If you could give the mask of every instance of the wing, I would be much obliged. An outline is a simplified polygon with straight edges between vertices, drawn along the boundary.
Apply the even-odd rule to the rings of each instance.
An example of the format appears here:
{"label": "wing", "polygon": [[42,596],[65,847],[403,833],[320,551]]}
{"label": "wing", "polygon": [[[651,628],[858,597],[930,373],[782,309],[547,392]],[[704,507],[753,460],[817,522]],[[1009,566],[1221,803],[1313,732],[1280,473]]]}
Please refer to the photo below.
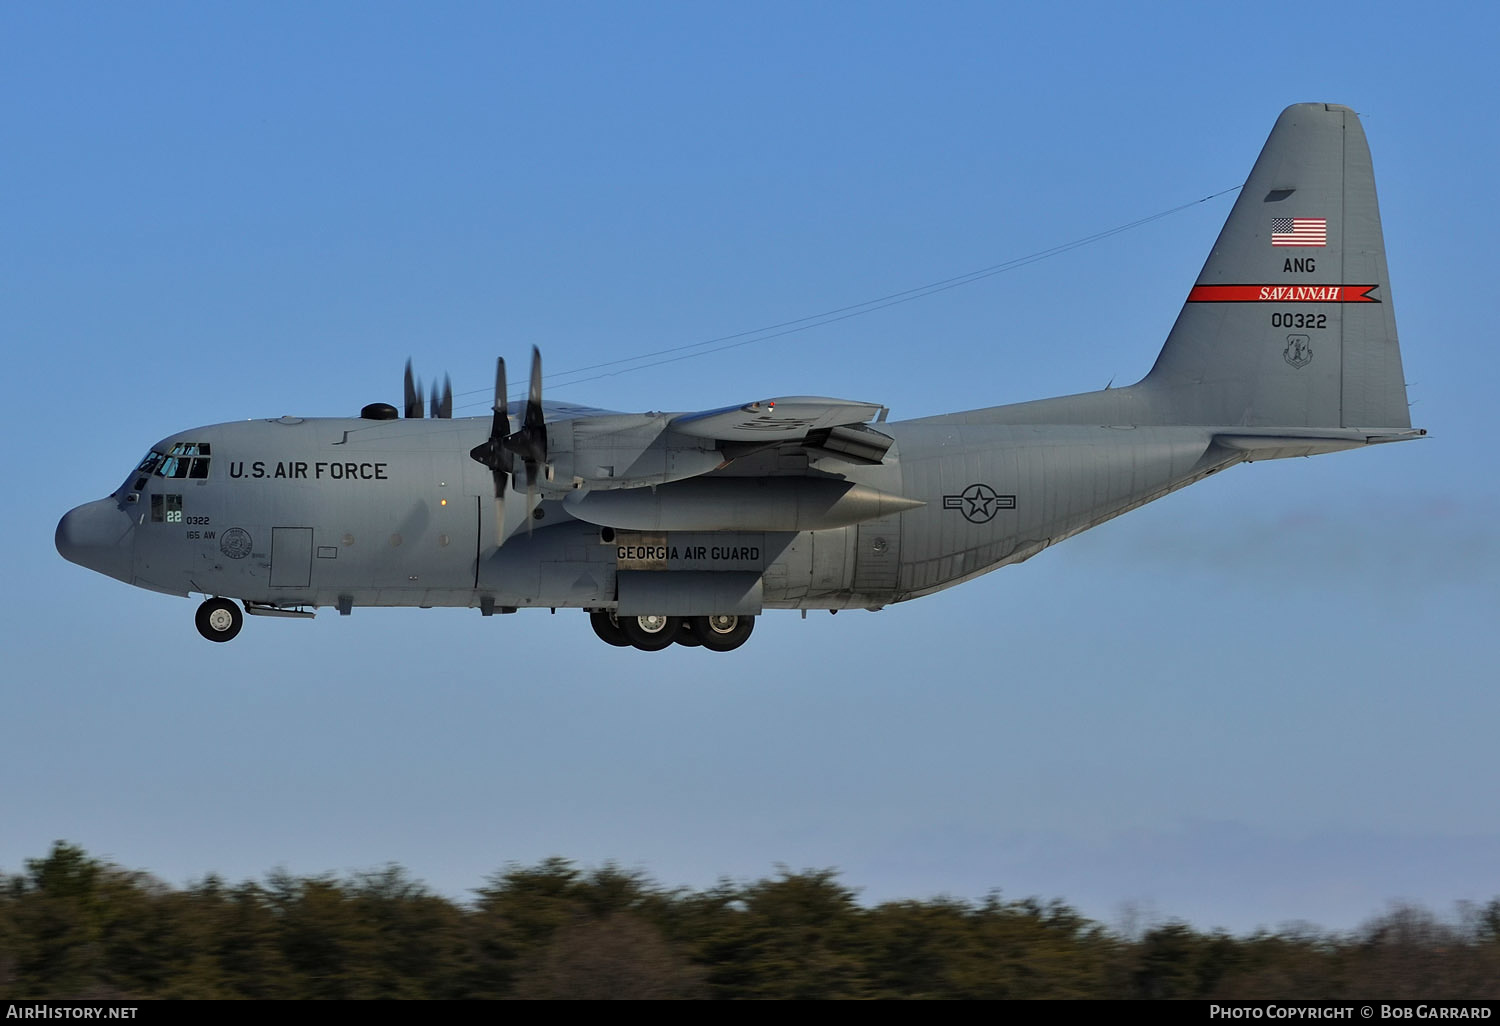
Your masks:
{"label": "wing", "polygon": [[543,401],[542,405],[545,416],[549,421],[573,418],[614,415],[619,412],[610,410],[562,401],[548,399]]}
{"label": "wing", "polygon": [[893,443],[891,438],[865,425],[874,418],[884,419],[887,409],[879,404],[823,397],[795,396],[758,401],[738,406],[675,415],[668,426],[679,434],[725,443],[723,448],[757,449],[772,445],[797,444],[816,455],[827,455],[857,463],[880,463]]}
{"label": "wing", "polygon": [[877,404],[829,398],[798,396],[763,400],[742,405],[700,412],[678,414],[669,422],[672,429],[688,435],[724,441],[785,441],[800,438],[814,430],[868,422],[884,408]]}
{"label": "wing", "polygon": [[558,498],[568,494],[650,488],[714,473],[741,459],[772,450],[801,450],[811,459],[830,459],[863,466],[883,463],[895,440],[867,425],[870,418],[884,417],[886,410],[877,404],[815,397],[788,397],[705,411],[684,413],[592,414],[579,410],[578,415],[548,422],[546,470],[537,486]]}
{"label": "wing", "polygon": [[[878,404],[828,398],[799,396],[763,400],[733,407],[672,415],[651,426],[620,420],[579,421],[576,425],[578,487],[563,497],[565,508],[577,519],[618,530],[653,532],[680,531],[804,531],[830,529],[895,515],[924,503],[852,481],[827,467],[808,474],[808,461],[801,461],[801,470],[778,468],[776,453],[800,450],[813,459],[827,458],[864,466],[883,463],[895,440],[867,425],[874,417],[883,420],[887,410]],[[720,474],[741,457],[749,457],[751,469]],[[643,430],[639,449],[623,444],[636,430]],[[755,458],[762,451],[772,454],[768,462]]]}
{"label": "wing", "polygon": [[[490,470],[494,483],[496,546],[503,545],[521,522],[531,531],[533,520],[544,514],[536,505],[537,496],[563,501],[576,518],[603,526],[648,525],[665,530],[698,523],[704,531],[758,523],[760,530],[811,530],[857,522],[906,508],[914,503],[825,473],[764,485],[751,475],[735,480],[689,482],[724,469],[741,457],[791,448],[807,453],[803,468],[818,457],[858,464],[882,464],[895,440],[865,425],[878,415],[883,422],[887,411],[877,404],[818,397],[789,397],[694,413],[619,414],[578,405],[543,401],[541,354],[533,347],[529,388],[520,426],[510,417],[504,360],[497,359],[492,418],[469,418],[476,428],[488,426],[488,434],[467,447],[470,458]],[[525,507],[505,502],[506,493],[515,487],[523,467],[527,500]],[[416,396],[421,390],[409,382],[408,392]],[[753,493],[759,506],[747,509]],[[672,491],[675,482],[691,483]]]}

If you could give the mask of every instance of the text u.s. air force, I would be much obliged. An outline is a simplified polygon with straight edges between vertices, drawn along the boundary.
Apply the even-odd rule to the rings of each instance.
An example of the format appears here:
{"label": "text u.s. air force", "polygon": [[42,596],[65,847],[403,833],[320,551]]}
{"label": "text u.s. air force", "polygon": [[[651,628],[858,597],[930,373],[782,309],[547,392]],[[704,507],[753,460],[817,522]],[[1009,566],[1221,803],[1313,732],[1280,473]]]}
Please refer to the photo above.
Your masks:
{"label": "text u.s. air force", "polygon": [[229,479],[367,480],[388,480],[387,462],[364,462],[350,461],[338,462],[278,461],[229,461]]}

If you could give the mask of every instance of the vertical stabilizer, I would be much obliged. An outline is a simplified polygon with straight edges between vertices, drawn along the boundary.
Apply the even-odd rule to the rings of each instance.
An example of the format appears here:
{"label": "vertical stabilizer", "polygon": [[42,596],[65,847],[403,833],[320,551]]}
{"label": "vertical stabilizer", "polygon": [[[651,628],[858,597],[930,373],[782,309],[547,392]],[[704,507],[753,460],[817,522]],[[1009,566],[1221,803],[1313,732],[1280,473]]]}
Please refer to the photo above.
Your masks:
{"label": "vertical stabilizer", "polygon": [[1329,104],[1298,104],[1282,112],[1149,376],[1140,385],[1156,413],[1168,422],[1261,427],[1406,428],[1410,423],[1371,161],[1362,126],[1351,108]]}

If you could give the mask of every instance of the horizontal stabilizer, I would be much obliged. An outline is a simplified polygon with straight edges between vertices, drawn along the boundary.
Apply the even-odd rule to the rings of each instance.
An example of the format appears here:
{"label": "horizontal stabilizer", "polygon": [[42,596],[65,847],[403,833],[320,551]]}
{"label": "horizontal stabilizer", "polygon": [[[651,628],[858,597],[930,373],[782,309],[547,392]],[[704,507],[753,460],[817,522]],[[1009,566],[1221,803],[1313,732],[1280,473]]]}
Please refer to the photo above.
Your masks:
{"label": "horizontal stabilizer", "polygon": [[1346,450],[1373,444],[1414,439],[1425,435],[1424,429],[1411,429],[1377,432],[1368,432],[1354,429],[1299,432],[1294,434],[1278,432],[1215,435],[1214,440],[1215,445],[1245,454],[1245,458],[1252,461],[1309,456]]}

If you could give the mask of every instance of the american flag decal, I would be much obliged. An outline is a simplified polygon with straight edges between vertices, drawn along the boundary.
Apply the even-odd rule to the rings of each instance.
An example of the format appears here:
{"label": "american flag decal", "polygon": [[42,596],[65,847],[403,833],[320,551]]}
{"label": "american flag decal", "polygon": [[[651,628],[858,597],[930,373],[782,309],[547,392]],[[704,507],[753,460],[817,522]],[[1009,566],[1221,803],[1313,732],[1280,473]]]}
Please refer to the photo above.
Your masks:
{"label": "american flag decal", "polygon": [[1323,218],[1273,218],[1271,232],[1271,244],[1276,247],[1327,247],[1327,221]]}

